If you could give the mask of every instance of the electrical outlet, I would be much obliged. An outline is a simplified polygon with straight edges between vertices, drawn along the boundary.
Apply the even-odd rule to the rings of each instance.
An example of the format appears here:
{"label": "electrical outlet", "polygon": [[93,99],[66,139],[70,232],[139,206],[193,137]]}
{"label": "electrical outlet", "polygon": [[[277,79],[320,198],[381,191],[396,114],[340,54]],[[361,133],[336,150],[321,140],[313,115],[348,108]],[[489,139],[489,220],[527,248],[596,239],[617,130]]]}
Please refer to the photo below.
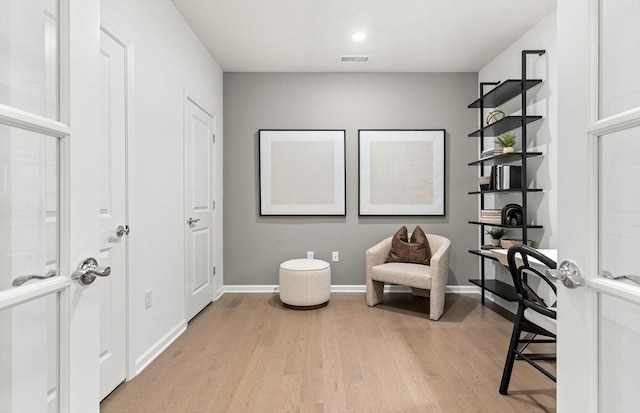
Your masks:
{"label": "electrical outlet", "polygon": [[312,251],[307,251],[307,259],[313,259],[314,257],[314,252]]}
{"label": "electrical outlet", "polygon": [[339,260],[339,252],[337,251],[333,251],[332,254],[332,261],[334,262],[338,262]]}
{"label": "electrical outlet", "polygon": [[149,309],[152,305],[152,293],[151,289],[145,291],[145,309]]}

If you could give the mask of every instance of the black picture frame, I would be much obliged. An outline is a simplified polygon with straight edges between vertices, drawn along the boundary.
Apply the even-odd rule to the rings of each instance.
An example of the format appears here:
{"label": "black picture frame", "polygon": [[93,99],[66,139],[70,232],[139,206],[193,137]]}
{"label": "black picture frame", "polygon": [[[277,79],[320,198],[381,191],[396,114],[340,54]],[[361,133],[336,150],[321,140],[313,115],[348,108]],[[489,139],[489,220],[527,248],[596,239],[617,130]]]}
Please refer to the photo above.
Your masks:
{"label": "black picture frame", "polygon": [[446,216],[446,129],[358,129],[359,195],[359,216]]}

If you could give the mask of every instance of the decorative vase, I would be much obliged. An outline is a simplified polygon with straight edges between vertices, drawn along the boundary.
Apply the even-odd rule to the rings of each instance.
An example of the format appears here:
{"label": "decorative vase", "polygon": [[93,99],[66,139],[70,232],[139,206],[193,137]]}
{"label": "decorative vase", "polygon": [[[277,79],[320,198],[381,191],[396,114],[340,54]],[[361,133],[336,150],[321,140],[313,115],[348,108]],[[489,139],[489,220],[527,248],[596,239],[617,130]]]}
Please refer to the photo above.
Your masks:
{"label": "decorative vase", "polygon": [[515,152],[515,148],[513,147],[504,147],[503,149],[503,153],[510,153]]}
{"label": "decorative vase", "polygon": [[491,244],[494,246],[499,247],[501,244],[501,239],[491,239]]}

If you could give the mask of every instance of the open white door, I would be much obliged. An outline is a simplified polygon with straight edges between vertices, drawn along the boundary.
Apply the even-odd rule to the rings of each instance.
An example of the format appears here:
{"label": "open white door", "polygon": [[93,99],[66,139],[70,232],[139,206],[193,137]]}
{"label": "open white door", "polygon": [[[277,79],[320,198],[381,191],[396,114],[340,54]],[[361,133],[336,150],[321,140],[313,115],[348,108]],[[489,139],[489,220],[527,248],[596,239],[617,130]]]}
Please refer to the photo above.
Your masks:
{"label": "open white door", "polygon": [[[95,1],[72,2],[51,0],[0,1],[0,161],[0,332],[0,411],[21,412],[98,412],[98,304],[96,290],[71,278],[80,262],[90,257],[98,258],[98,199],[97,172],[94,167],[97,138],[95,127],[98,123],[96,75],[98,71],[99,31],[99,3]],[[89,268],[96,273],[107,274],[102,268]]]}
{"label": "open white door", "polygon": [[127,73],[126,48],[103,26],[100,35],[100,93],[100,149],[98,154],[100,174],[100,213],[100,263],[111,267],[111,275],[97,282],[95,287],[100,294],[100,347],[99,351],[100,373],[100,400],[104,398],[126,379],[126,333],[127,321],[126,317],[127,279],[127,248],[129,229],[126,220],[126,198],[127,88],[126,77]]}
{"label": "open white door", "polygon": [[214,170],[213,159],[213,147],[215,139],[214,118],[187,94],[185,101],[184,135],[185,211],[185,312],[187,321],[192,318],[213,300],[213,279],[215,268],[213,264],[213,235],[214,231],[213,212],[215,206],[213,198],[214,189],[212,185],[214,181],[212,174]]}
{"label": "open white door", "polygon": [[583,1],[559,0],[558,5],[559,112],[558,165],[559,196],[558,261],[573,260],[584,278],[585,286],[573,289],[558,286],[558,387],[557,400],[559,412],[637,412],[640,404],[640,286],[628,277],[614,280],[602,277],[606,270],[614,276],[630,274],[640,276],[640,99],[640,3],[636,0],[615,0]]}

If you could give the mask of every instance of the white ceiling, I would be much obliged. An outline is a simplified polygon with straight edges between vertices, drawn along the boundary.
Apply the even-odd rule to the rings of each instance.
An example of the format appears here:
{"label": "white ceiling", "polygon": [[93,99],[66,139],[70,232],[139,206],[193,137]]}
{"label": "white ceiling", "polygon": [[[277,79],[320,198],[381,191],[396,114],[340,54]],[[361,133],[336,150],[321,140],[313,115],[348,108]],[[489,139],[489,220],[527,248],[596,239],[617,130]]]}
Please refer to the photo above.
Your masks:
{"label": "white ceiling", "polygon": [[[173,0],[177,8],[225,72],[474,72],[479,70],[556,7],[556,0],[245,0]],[[370,63],[340,63],[340,55],[371,55]],[[367,38],[361,43],[352,41],[351,35],[358,31],[366,32]]]}

